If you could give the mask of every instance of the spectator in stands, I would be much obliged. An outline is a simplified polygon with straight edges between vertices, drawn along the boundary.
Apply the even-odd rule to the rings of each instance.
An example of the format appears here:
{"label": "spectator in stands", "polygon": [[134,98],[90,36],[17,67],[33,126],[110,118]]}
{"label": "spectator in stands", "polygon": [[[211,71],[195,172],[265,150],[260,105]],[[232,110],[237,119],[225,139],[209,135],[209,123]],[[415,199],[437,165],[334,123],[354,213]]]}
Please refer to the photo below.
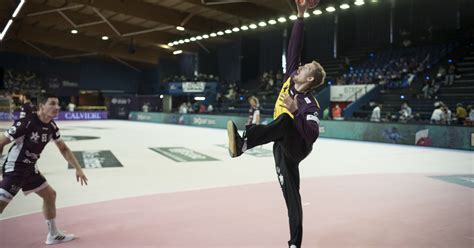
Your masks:
{"label": "spectator in stands", "polygon": [[149,112],[149,104],[150,103],[146,102],[142,105],[142,111],[145,112]]}
{"label": "spectator in stands", "polygon": [[445,104],[441,102],[443,114],[442,117],[442,123],[445,124],[450,125],[451,123],[452,117],[452,113],[448,106]]}
{"label": "spectator in stands", "polygon": [[399,111],[400,117],[399,115],[399,120],[402,122],[407,122],[413,118],[411,106],[410,108],[408,104],[405,100],[401,106],[401,110]]}
{"label": "spectator in stands", "polygon": [[186,114],[188,109],[187,105],[184,101],[180,106],[179,109],[179,113],[182,114]]}
{"label": "spectator in stands", "polygon": [[456,68],[454,64],[450,64],[445,77],[445,85],[451,86],[453,84],[455,76],[456,78],[458,74],[458,73]]}
{"label": "spectator in stands", "polygon": [[342,110],[338,104],[337,104],[333,107],[332,111],[332,115],[333,119],[337,120],[341,119],[342,114]]}
{"label": "spectator in stands", "polygon": [[214,108],[212,104],[209,104],[207,108],[207,113],[212,113],[214,110]]}
{"label": "spectator in stands", "polygon": [[67,107],[69,112],[74,112],[75,110],[76,105],[71,101],[68,105]]}
{"label": "spectator in stands", "polygon": [[470,126],[474,126],[474,110],[471,105],[468,105],[466,108],[466,110],[468,114],[468,118],[466,118],[466,120],[464,124]]}
{"label": "spectator in stands", "polygon": [[466,110],[463,106],[462,103],[457,103],[456,114],[457,121],[459,125],[463,125],[466,118],[468,114]]}
{"label": "spectator in stands", "polygon": [[202,102],[199,106],[198,114],[199,113],[205,113],[207,110],[207,108],[205,104],[203,103]]}
{"label": "spectator in stands", "polygon": [[323,118],[324,120],[328,120],[330,119],[329,112],[329,107],[328,107],[324,109],[323,114]]}
{"label": "spectator in stands", "polygon": [[376,104],[376,106],[374,108],[372,112],[370,121],[375,122],[380,122],[381,120],[381,112],[382,104]]}
{"label": "spectator in stands", "polygon": [[433,124],[441,124],[443,120],[443,116],[444,114],[442,109],[442,105],[441,102],[435,102],[434,105],[435,108],[430,119],[430,122]]}
{"label": "spectator in stands", "polygon": [[250,98],[249,96],[248,102],[250,103],[249,116],[248,120],[247,125],[259,125],[260,123],[260,106],[258,97],[252,96]]}

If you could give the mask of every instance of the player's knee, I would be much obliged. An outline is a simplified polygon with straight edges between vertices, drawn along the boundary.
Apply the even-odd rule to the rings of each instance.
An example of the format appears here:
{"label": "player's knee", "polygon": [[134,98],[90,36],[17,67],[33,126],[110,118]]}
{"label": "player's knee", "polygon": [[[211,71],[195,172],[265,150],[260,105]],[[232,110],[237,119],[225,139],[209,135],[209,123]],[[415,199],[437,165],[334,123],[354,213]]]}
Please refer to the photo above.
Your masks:
{"label": "player's knee", "polygon": [[56,200],[56,196],[57,194],[55,190],[51,188],[51,189],[48,190],[47,194],[44,195],[43,199],[48,202],[54,202]]}

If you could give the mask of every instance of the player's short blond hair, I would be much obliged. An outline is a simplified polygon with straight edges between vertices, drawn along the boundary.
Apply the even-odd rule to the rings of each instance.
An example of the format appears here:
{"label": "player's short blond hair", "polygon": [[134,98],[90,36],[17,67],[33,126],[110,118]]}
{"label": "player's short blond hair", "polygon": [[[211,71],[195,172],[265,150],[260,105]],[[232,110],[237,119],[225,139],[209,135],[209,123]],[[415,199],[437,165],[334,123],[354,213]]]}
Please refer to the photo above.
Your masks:
{"label": "player's short blond hair", "polygon": [[311,87],[311,89],[313,89],[320,85],[324,82],[326,75],[326,73],[324,69],[318,62],[314,61],[310,62],[314,65],[315,65],[315,69],[313,73],[314,78],[313,83]]}

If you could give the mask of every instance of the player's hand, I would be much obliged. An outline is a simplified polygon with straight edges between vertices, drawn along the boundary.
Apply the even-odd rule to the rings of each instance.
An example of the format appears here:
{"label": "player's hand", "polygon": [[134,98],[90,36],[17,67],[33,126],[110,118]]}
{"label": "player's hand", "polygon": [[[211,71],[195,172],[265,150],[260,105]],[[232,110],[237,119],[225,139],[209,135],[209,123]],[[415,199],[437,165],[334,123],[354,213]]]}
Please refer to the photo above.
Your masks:
{"label": "player's hand", "polygon": [[[305,13],[308,8],[309,10],[309,5],[310,5],[308,0],[295,0],[296,5],[297,7],[298,13],[298,17],[304,17],[304,13]],[[316,0],[316,7],[319,3],[319,0]]]}
{"label": "player's hand", "polygon": [[80,180],[81,185],[87,185],[87,182],[88,180],[84,173],[82,169],[77,169],[76,172],[76,179],[78,183]]}
{"label": "player's hand", "polygon": [[286,93],[284,95],[280,96],[279,100],[283,102],[284,103],[279,106],[286,108],[291,114],[295,113],[298,109],[297,94],[293,99],[290,95]]}

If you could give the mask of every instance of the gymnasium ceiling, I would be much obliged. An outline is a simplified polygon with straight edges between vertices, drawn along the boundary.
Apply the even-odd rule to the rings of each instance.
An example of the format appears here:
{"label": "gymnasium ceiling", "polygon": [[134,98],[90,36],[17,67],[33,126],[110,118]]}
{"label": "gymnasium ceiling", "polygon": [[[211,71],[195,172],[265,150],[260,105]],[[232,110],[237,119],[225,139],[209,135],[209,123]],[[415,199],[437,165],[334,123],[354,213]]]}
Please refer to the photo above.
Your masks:
{"label": "gymnasium ceiling", "polygon": [[[157,64],[160,57],[172,56],[173,50],[196,51],[200,47],[204,49],[233,38],[227,35],[206,39],[199,42],[190,42],[171,47],[162,46],[175,41],[241,26],[277,18],[281,16],[287,17],[295,12],[294,7],[294,0],[27,0],[1,43],[1,50],[44,56],[57,59],[68,59],[88,56],[112,59],[132,67],[148,64]],[[11,17],[20,0],[0,0],[0,22],[2,30]],[[184,31],[176,30],[177,25],[184,27]],[[78,30],[78,34],[71,34],[72,29]],[[104,35],[110,38],[102,41]]]}

